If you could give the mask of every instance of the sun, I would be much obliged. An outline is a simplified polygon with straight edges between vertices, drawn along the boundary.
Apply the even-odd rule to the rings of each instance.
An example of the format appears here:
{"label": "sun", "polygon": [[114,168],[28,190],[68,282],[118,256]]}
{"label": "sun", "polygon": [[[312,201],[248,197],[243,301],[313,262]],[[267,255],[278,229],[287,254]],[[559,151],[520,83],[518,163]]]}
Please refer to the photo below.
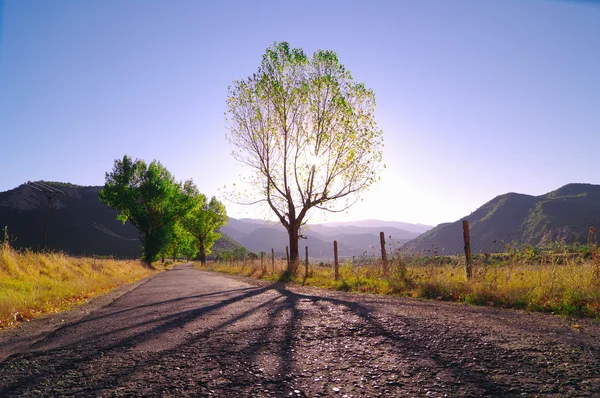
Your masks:
{"label": "sun", "polygon": [[312,153],[307,156],[306,161],[306,162],[310,167],[314,166],[318,169],[325,161],[323,154],[319,155]]}

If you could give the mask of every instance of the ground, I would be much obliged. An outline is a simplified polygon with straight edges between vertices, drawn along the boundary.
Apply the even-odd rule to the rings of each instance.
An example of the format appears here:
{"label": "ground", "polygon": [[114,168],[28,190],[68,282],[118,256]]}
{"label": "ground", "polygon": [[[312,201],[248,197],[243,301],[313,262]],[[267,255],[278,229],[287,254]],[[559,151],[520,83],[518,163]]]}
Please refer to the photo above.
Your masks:
{"label": "ground", "polygon": [[172,270],[151,278],[109,304],[68,322],[46,335],[27,332],[39,340],[28,348],[18,333],[0,335],[0,344],[12,345],[16,341],[21,341],[20,349],[0,364],[0,396],[257,396],[295,397],[310,396],[368,397],[379,396],[442,396],[455,397],[502,396],[600,396],[600,325],[593,320],[565,318],[550,315],[422,300],[355,294],[271,283],[195,270],[189,265],[181,265]]}

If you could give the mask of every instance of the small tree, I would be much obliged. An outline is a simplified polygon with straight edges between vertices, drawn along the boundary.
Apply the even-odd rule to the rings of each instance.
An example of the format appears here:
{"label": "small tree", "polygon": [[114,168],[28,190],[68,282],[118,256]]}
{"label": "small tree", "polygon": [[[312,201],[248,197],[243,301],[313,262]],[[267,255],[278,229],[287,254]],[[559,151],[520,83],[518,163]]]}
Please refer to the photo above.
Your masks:
{"label": "small tree", "polygon": [[218,252],[216,256],[216,260],[219,261],[227,261],[231,259],[232,258],[232,254],[231,251],[229,251],[223,250],[225,251]]}
{"label": "small tree", "polygon": [[196,238],[185,229],[180,222],[176,222],[170,232],[171,232],[168,245],[163,250],[160,254],[163,258],[170,256],[175,262],[179,254],[183,256],[188,260],[189,260],[197,255],[198,251]]}
{"label": "small tree", "polygon": [[248,254],[248,250],[244,247],[237,247],[232,250],[233,259],[234,258],[239,260],[243,260]]}
{"label": "small tree", "polygon": [[103,189],[100,193],[100,201],[120,212],[117,218],[124,223],[128,221],[139,230],[142,244],[143,260],[149,265],[158,258],[159,253],[163,251],[170,241],[176,221],[182,217],[193,206],[192,194],[196,189],[190,180],[184,184],[176,181],[166,168],[159,162],[155,160],[148,165],[142,160],[134,160],[126,154],[122,160],[115,160],[112,172],[106,174],[106,181]]}
{"label": "small tree", "polygon": [[235,81],[229,91],[227,116],[229,131],[228,138],[235,148],[233,156],[253,172],[247,183],[256,189],[261,201],[266,202],[288,232],[290,253],[290,272],[295,270],[299,255],[298,239],[308,211],[313,208],[331,211],[343,211],[356,202],[359,193],[376,181],[382,156],[383,139],[381,130],[377,127],[374,116],[375,101],[374,92],[354,80],[332,51],[318,51],[309,59],[301,49],[291,49],[286,42],[275,44],[267,49],[257,73],[244,80]]}
{"label": "small tree", "polygon": [[194,195],[194,205],[182,220],[182,224],[192,236],[196,238],[201,263],[205,264],[207,255],[211,254],[211,249],[213,245],[222,235],[217,231],[226,223],[228,219],[224,205],[214,197],[207,203],[205,195],[198,193]]}

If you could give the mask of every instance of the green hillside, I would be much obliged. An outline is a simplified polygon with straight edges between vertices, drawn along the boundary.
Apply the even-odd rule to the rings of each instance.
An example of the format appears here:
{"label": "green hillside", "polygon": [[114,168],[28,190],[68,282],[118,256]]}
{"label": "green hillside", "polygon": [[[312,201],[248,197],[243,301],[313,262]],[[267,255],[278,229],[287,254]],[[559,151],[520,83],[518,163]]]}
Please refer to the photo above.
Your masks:
{"label": "green hillside", "polygon": [[557,241],[587,243],[590,227],[600,228],[600,186],[589,184],[569,184],[542,196],[535,196],[513,193],[501,195],[488,202],[469,215],[453,223],[440,224],[433,229],[421,235],[404,246],[404,250],[411,252],[431,252],[432,248],[444,254],[462,254],[463,244],[462,219],[469,220],[472,245],[474,252],[487,252],[500,251],[506,243],[525,244],[541,246]]}

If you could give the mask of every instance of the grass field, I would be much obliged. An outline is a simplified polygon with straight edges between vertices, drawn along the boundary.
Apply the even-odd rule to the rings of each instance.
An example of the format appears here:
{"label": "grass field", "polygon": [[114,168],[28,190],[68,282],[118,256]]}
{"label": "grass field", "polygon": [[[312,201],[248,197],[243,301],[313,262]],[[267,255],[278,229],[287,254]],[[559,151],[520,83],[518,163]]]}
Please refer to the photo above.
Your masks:
{"label": "grass field", "polygon": [[0,329],[35,318],[46,313],[63,311],[81,303],[94,296],[111,290],[117,287],[151,275],[159,270],[145,268],[140,261],[123,261],[109,259],[75,258],[59,253],[48,253],[18,252],[5,243],[0,248]]}
{"label": "grass field", "polygon": [[208,263],[204,269],[271,280],[284,280],[292,283],[347,291],[449,300],[480,305],[514,308],[568,315],[579,315],[600,319],[600,265],[597,260],[574,256],[538,258],[524,256],[509,256],[499,262],[481,257],[475,261],[473,279],[467,280],[464,269],[464,260],[436,257],[413,259],[399,257],[389,262],[389,275],[383,275],[381,263],[375,261],[361,265],[345,262],[339,269],[340,278],[335,282],[333,266],[310,264],[307,278],[303,264],[296,277],[286,278],[285,262],[277,261],[273,271],[270,262],[261,268],[260,260],[234,263]]}

